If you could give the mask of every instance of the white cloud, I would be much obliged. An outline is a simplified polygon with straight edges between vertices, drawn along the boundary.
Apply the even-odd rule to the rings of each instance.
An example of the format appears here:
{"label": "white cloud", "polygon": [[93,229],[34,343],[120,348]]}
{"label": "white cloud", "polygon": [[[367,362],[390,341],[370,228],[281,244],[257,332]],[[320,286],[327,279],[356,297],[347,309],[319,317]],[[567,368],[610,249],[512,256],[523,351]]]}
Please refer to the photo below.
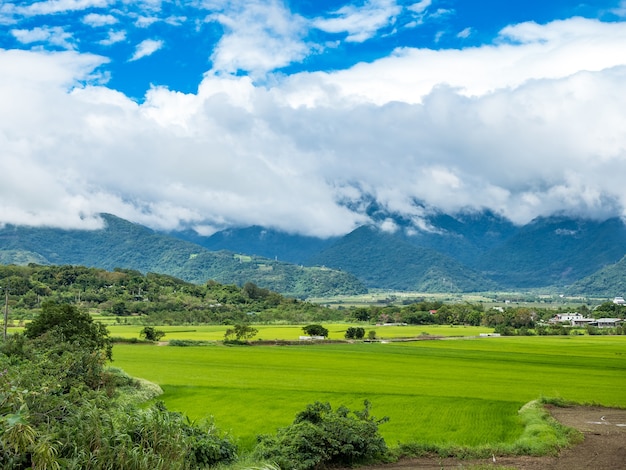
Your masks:
{"label": "white cloud", "polygon": [[407,9],[415,13],[420,14],[424,13],[427,9],[427,8],[431,6],[432,2],[431,0],[422,0],[418,2],[408,6]]}
{"label": "white cloud", "polygon": [[90,13],[83,17],[83,22],[88,25],[94,27],[98,27],[110,25],[115,24],[118,22],[117,18],[112,15],[108,14],[107,15],[94,13]]}
{"label": "white cloud", "polygon": [[313,26],[326,32],[333,33],[347,33],[346,41],[351,42],[363,42],[372,37],[382,28],[391,25],[402,10],[397,4],[395,0],[367,0],[363,6],[346,5],[332,13],[333,18],[318,18],[312,22]]}
{"label": "white cloud", "polygon": [[153,16],[140,16],[135,22],[135,26],[141,28],[147,28],[153,24],[159,22],[160,18]]}
{"label": "white cloud", "polygon": [[[261,225],[322,236],[342,234],[367,219],[338,202],[358,201],[366,191],[382,204],[419,222],[424,210],[413,205],[415,199],[447,211],[486,207],[520,222],[561,210],[597,216],[626,214],[626,134],[626,94],[622,93],[626,77],[626,24],[576,19],[541,26],[529,24],[504,29],[499,44],[453,51],[399,50],[392,57],[338,73],[304,73],[285,78],[274,77],[273,85],[257,86],[252,78],[208,73],[194,95],[154,87],[141,105],[105,86],[81,86],[105,59],[71,52],[0,51],[0,174],[11,175],[7,185],[0,185],[0,222],[69,226],[97,224],[97,212],[108,212],[158,228],[201,226],[208,230],[234,225]],[[229,34],[240,34],[235,25]]]}
{"label": "white cloud", "polygon": [[244,3],[234,2],[225,10],[208,16],[206,21],[216,21],[224,27],[225,33],[216,46],[211,56],[214,72],[236,73],[238,71],[250,72],[254,77],[263,77],[267,72],[301,60],[310,52],[311,47],[302,41],[308,30],[307,22],[302,17],[293,14],[280,2],[276,0],[266,1],[252,0]]}
{"label": "white cloud", "polygon": [[626,0],[622,0],[619,5],[619,6],[615,8],[610,10],[611,12],[612,13],[622,18],[626,18]]}
{"label": "white cloud", "polygon": [[99,41],[99,44],[106,46],[109,46],[125,40],[126,40],[127,35],[125,31],[121,30],[122,31],[109,31],[107,38]]}
{"label": "white cloud", "polygon": [[129,61],[135,61],[153,54],[159,50],[164,46],[164,42],[161,40],[146,39],[140,43],[136,46],[135,51]]}
{"label": "white cloud", "polygon": [[501,32],[499,44],[465,49],[436,50],[408,48],[397,49],[393,55],[368,64],[362,63],[348,70],[318,76],[325,86],[336,88],[358,100],[381,104],[392,101],[400,101],[418,103],[437,86],[443,84],[458,89],[459,93],[468,96],[479,96],[498,89],[519,86],[529,80],[563,78],[582,70],[595,71],[626,63],[623,52],[626,47],[626,23],[608,23],[578,18],[541,25],[526,23],[506,28]]}
{"label": "white cloud", "polygon": [[53,27],[36,27],[32,29],[15,29],[11,30],[11,34],[20,42],[24,44],[40,43],[44,43],[66,49],[74,49],[75,45],[71,34],[66,32],[63,28],[57,26]]}
{"label": "white cloud", "polygon": [[471,36],[472,32],[472,28],[470,27],[466,27],[468,28],[465,28],[458,33],[456,34],[457,38],[466,39]]}
{"label": "white cloud", "polygon": [[105,8],[115,0],[47,0],[33,3],[27,6],[17,6],[14,8],[14,12],[19,15],[28,16],[47,15],[67,12],[72,11],[79,11],[94,8]]}

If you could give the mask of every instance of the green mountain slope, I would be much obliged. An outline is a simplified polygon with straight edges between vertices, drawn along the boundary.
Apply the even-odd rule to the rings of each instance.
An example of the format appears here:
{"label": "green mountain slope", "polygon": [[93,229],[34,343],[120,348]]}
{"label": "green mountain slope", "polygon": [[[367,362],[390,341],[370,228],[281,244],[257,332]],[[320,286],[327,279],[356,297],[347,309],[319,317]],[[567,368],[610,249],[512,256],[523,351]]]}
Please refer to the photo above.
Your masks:
{"label": "green mountain slope", "polygon": [[[327,269],[303,267],[256,257],[242,257],[229,252],[212,252],[195,244],[157,233],[143,226],[129,222],[111,215],[102,215],[107,225],[104,229],[88,231],[7,226],[0,230],[0,258],[5,263],[25,264],[29,262],[60,265],[64,264],[89,266],[111,270],[118,267],[172,275],[189,282],[203,283],[210,279],[223,283],[233,283],[241,285],[248,282],[288,295],[300,297],[363,293],[367,290],[353,275]],[[314,278],[316,282],[306,282]]]}
{"label": "green mountain slope", "polygon": [[384,232],[372,227],[364,226],[355,230],[311,259],[311,263],[348,271],[354,274],[370,287],[428,292],[464,292],[494,289],[496,284],[475,271],[448,257],[429,249],[417,247],[393,234]]}
{"label": "green mountain slope", "polygon": [[603,297],[607,297],[622,296],[626,295],[626,255],[619,262],[604,267],[591,275],[577,281],[567,288],[566,293],[573,295],[583,295]]}
{"label": "green mountain slope", "polygon": [[484,255],[476,267],[489,274],[491,278],[506,286],[518,287],[564,286],[590,275],[605,266],[616,262],[626,254],[626,227],[622,221],[616,218],[600,221],[576,219],[556,216],[536,219],[520,229],[516,234]]}

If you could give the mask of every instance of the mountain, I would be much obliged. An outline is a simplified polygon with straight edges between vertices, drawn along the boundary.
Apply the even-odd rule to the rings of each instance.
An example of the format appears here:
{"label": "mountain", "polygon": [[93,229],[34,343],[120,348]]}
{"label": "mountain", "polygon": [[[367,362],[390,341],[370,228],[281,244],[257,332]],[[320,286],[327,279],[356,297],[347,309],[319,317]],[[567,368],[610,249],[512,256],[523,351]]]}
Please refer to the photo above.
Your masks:
{"label": "mountain", "polygon": [[319,253],[308,261],[313,264],[323,265],[353,273],[369,287],[426,292],[457,292],[482,291],[496,288],[497,284],[473,270],[466,267],[454,259],[430,249],[415,246],[394,233],[389,233],[370,226],[364,226],[355,230]]}
{"label": "mountain", "polygon": [[[562,216],[540,217],[521,227],[491,212],[470,212],[453,215],[433,212],[415,221],[386,211],[372,202],[366,212],[377,223],[357,228],[344,236],[325,240],[256,227],[232,229],[204,237],[192,232],[164,234],[110,215],[102,215],[107,225],[103,230],[86,231],[6,226],[0,229],[0,263],[72,264],[112,269],[118,267],[168,274],[195,283],[204,283],[208,279],[241,285],[248,282],[288,295],[302,297],[364,292],[366,287],[431,292],[460,292],[505,289],[556,288],[564,292],[570,287],[584,294],[614,295],[614,285],[620,278],[619,267],[610,268],[626,255],[626,227],[620,218],[599,221]],[[607,287],[590,276],[602,269],[598,275],[610,275],[612,284]]]}
{"label": "mountain", "polygon": [[242,228],[236,228],[220,231],[210,236],[203,236],[192,230],[173,232],[168,233],[173,236],[202,246],[213,251],[227,250],[237,253],[244,253],[297,264],[303,264],[318,252],[333,243],[337,238],[324,239],[313,237],[291,234],[257,226]]}
{"label": "mountain", "polygon": [[406,239],[414,245],[432,249],[455,259],[469,266],[476,266],[477,260],[486,252],[502,244],[517,232],[518,228],[511,221],[489,211],[482,212],[468,212],[458,214],[454,217],[443,213],[435,213],[424,218],[428,228],[421,230],[405,229]]}
{"label": "mountain", "polygon": [[609,297],[622,296],[626,295],[626,256],[616,263],[605,266],[596,272],[586,277],[575,282],[567,288],[565,292],[570,295],[592,295],[604,297]]}
{"label": "mountain", "polygon": [[528,288],[547,286],[565,286],[591,274],[609,264],[615,263],[626,254],[626,227],[621,219],[613,218],[603,221],[598,221],[557,216],[538,218],[519,228],[515,234],[485,253],[474,266],[504,286]]}
{"label": "mountain", "polygon": [[228,251],[212,252],[201,246],[174,238],[108,214],[102,214],[106,227],[99,230],[65,230],[53,228],[33,228],[7,225],[0,230],[0,259],[5,263],[23,264],[30,261],[39,264],[61,264],[80,265],[105,269],[125,268],[172,275],[189,282],[203,283],[210,279],[221,283],[242,285],[247,282],[288,295],[300,297],[363,293],[367,289],[351,274],[323,268],[305,267],[259,257],[238,255]]}

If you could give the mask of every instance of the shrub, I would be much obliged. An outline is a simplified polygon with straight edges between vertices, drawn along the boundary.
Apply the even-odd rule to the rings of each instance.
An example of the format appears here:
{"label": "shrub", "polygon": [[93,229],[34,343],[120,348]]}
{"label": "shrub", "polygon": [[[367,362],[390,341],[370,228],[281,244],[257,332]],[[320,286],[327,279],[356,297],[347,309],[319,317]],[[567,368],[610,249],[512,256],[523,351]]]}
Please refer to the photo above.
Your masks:
{"label": "shrub", "polygon": [[370,415],[370,403],[366,400],[362,411],[351,411],[343,405],[334,411],[329,403],[316,402],[308,405],[304,411],[298,413],[292,425],[278,430],[275,436],[258,436],[258,445],[255,452],[259,458],[275,462],[282,468],[301,470],[332,466],[350,466],[380,459],[387,453],[387,445],[377,430],[380,423],[386,422],[387,418],[378,420]]}
{"label": "shrub", "polygon": [[237,324],[232,327],[226,330],[224,337],[225,342],[231,341],[229,342],[241,343],[253,338],[258,332],[258,329],[245,324]]}
{"label": "shrub", "polygon": [[155,342],[160,340],[166,334],[162,330],[158,330],[151,326],[145,326],[140,332],[140,336],[147,341]]}

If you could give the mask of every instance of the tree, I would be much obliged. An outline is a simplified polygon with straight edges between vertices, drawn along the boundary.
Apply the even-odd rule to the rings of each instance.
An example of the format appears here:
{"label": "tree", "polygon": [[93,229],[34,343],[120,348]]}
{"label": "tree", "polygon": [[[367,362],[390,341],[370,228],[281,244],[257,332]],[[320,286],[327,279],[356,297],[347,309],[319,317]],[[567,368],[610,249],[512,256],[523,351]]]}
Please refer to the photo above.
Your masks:
{"label": "tree", "polygon": [[252,327],[246,324],[237,324],[232,328],[227,329],[224,337],[225,341],[231,341],[234,339],[237,341],[246,341],[253,338],[258,332],[258,329]]}
{"label": "tree", "polygon": [[146,340],[155,342],[160,340],[166,333],[161,330],[157,330],[153,327],[149,326],[145,326],[140,332],[140,336]]}
{"label": "tree", "polygon": [[364,328],[360,327],[350,327],[346,330],[345,337],[347,339],[361,339],[365,336],[365,332]]}
{"label": "tree", "polygon": [[304,327],[302,329],[307,335],[312,336],[319,336],[328,337],[328,333],[329,334],[328,330],[321,325],[317,324],[312,324]]}
{"label": "tree", "polygon": [[70,304],[59,304],[52,302],[47,302],[42,305],[42,312],[26,325],[24,333],[26,337],[32,339],[49,334],[56,336],[63,342],[79,344],[83,349],[93,352],[99,351],[104,353],[108,359],[112,359],[112,344],[106,326],[98,322],[94,322],[90,314]]}
{"label": "tree", "polygon": [[120,316],[124,316],[129,315],[129,312],[127,307],[126,302],[120,300],[112,304],[111,308],[111,312],[115,315]]}

